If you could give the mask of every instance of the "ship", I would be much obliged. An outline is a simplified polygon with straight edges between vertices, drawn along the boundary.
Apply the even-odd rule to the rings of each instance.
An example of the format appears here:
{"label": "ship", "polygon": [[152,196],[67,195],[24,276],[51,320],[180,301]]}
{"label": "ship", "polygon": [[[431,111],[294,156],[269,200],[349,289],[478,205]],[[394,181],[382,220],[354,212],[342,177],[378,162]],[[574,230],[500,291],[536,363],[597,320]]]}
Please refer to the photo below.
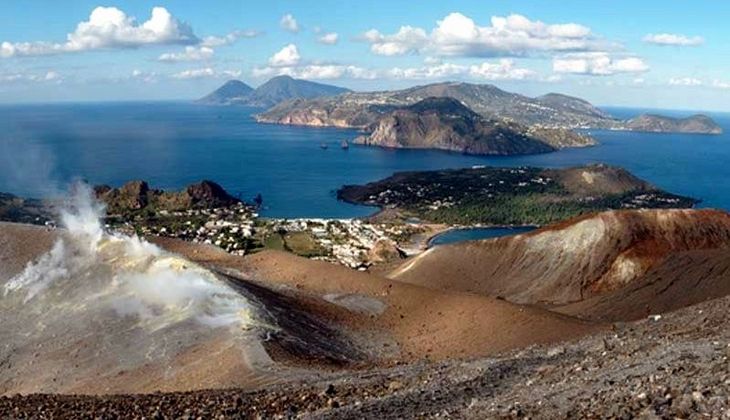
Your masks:
{"label": "ship", "polygon": [[346,150],[349,149],[349,142],[347,140],[343,140],[341,143],[341,148]]}

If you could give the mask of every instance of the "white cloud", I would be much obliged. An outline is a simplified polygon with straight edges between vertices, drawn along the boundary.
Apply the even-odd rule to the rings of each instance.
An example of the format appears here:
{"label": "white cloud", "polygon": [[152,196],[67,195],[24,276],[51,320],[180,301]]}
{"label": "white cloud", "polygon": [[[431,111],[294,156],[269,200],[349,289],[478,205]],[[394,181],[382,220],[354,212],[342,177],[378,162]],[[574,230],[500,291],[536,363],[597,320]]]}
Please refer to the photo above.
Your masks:
{"label": "white cloud", "polygon": [[432,79],[445,78],[463,74],[468,71],[468,67],[460,65],[448,63],[443,63],[438,65],[408,68],[393,68],[388,71],[388,76],[399,79]]}
{"label": "white cloud", "polygon": [[300,31],[300,27],[297,21],[292,14],[286,14],[281,17],[280,24],[281,28],[289,32],[296,33]]}
{"label": "white cloud", "polygon": [[682,78],[672,78],[668,81],[669,85],[678,86],[699,86],[704,85],[702,81],[698,79],[689,77]]}
{"label": "white cloud", "polygon": [[259,36],[263,33],[253,30],[237,30],[229,33],[223,36],[210,36],[204,37],[200,43],[200,46],[207,47],[218,47],[227,45],[231,45],[240,39],[247,38],[254,38]]}
{"label": "white cloud", "polygon": [[297,78],[304,79],[322,80],[346,78],[355,79],[374,79],[378,77],[378,73],[376,71],[355,66],[347,65],[315,65],[280,67],[273,67],[255,68],[252,73],[254,77],[269,77],[281,75],[286,75]]}
{"label": "white cloud", "polygon": [[510,59],[502,59],[496,62],[485,62],[473,65],[463,65],[451,63],[444,63],[408,68],[393,68],[386,70],[371,69],[350,65],[326,64],[295,65],[289,66],[271,66],[260,68],[255,68],[251,74],[255,77],[270,77],[280,75],[286,75],[303,79],[371,79],[382,78],[424,80],[434,79],[465,78],[487,80],[539,80],[538,74],[532,70],[516,66],[514,61]]}
{"label": "white cloud", "polygon": [[140,80],[146,83],[153,83],[157,81],[157,73],[153,72],[148,72],[137,69],[133,69],[131,76],[131,79]]}
{"label": "white cloud", "polygon": [[339,39],[339,35],[336,33],[332,32],[321,35],[317,38],[318,42],[324,44],[328,45],[332,45],[337,44],[337,43]]}
{"label": "white cloud", "polygon": [[513,60],[507,59],[503,59],[496,63],[485,62],[478,65],[474,65],[470,66],[469,73],[471,76],[488,80],[522,80],[536,78],[537,74],[533,71],[529,69],[515,67]]}
{"label": "white cloud", "polygon": [[210,78],[237,78],[241,76],[242,72],[239,70],[216,70],[210,67],[187,70],[172,74],[171,77],[175,79],[183,80]]}
{"label": "white cloud", "polygon": [[712,83],[712,86],[719,89],[730,89],[730,82],[718,80],[714,80]]}
{"label": "white cloud", "polygon": [[571,53],[560,56],[553,59],[553,71],[557,73],[577,74],[599,76],[605,76],[623,73],[640,73],[648,71],[649,67],[641,58],[630,56],[619,56],[615,57],[606,52],[587,52],[583,53]]}
{"label": "white cloud", "polygon": [[273,55],[269,60],[269,65],[273,67],[289,67],[298,65],[301,57],[295,44],[289,44],[284,47],[278,52]]}
{"label": "white cloud", "polygon": [[57,71],[50,70],[43,73],[10,73],[6,74],[0,73],[0,83],[27,82],[55,82],[57,83],[62,81],[61,75]]}
{"label": "white cloud", "polygon": [[192,31],[191,27],[175,18],[164,7],[156,7],[152,9],[151,17],[146,21],[138,24],[133,17],[128,16],[120,9],[113,7],[97,7],[92,11],[88,20],[78,24],[74,32],[68,34],[66,42],[62,43],[54,43],[45,41],[13,43],[5,41],[0,46],[0,57],[44,55],[112,48],[134,48],[147,45],[176,44],[193,44],[199,41]]}
{"label": "white cloud", "polygon": [[392,35],[384,35],[374,29],[368,31],[363,35],[364,39],[371,43],[371,51],[376,54],[388,56],[403,55],[412,52],[416,52],[425,47],[428,42],[428,36],[423,29],[409,26],[402,26],[398,32]]}
{"label": "white cloud", "polygon": [[214,51],[212,48],[204,46],[199,47],[195,46],[186,46],[183,52],[175,53],[167,53],[161,54],[158,58],[159,61],[166,62],[199,61],[210,60],[214,55]]}
{"label": "white cloud", "polygon": [[412,53],[425,53],[441,56],[463,56],[478,57],[501,56],[522,56],[534,53],[549,52],[591,51],[608,48],[607,44],[596,39],[589,28],[575,23],[547,24],[540,21],[533,21],[521,15],[513,14],[506,17],[492,17],[489,26],[480,26],[472,19],[460,13],[451,13],[438,22],[429,34],[424,29],[410,26],[402,26],[396,34],[385,35],[374,29],[365,32],[360,38],[371,44],[371,52],[381,55],[402,55]]}
{"label": "white cloud", "polygon": [[662,46],[698,46],[704,43],[704,39],[699,36],[695,36],[691,37],[679,34],[660,33],[658,34],[649,34],[644,37],[642,41],[652,44]]}
{"label": "white cloud", "polygon": [[537,73],[529,69],[516,67],[514,61],[510,59],[502,59],[494,63],[486,62],[469,66],[450,63],[442,63],[434,65],[412,68],[394,68],[388,71],[388,76],[400,79],[442,79],[452,77],[467,77],[475,79],[490,80],[514,80],[537,79]]}

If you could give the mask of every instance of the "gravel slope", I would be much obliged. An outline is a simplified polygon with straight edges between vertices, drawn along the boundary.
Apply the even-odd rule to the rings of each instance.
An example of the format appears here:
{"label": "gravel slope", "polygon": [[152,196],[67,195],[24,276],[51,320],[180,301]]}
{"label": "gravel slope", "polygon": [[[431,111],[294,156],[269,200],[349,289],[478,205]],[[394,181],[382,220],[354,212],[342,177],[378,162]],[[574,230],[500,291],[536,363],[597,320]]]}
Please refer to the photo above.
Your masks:
{"label": "gravel slope", "polygon": [[726,297],[638,323],[617,324],[614,330],[560,346],[537,347],[492,358],[436,363],[419,363],[366,372],[342,372],[270,387],[252,392],[229,390],[182,393],[95,397],[88,396],[33,395],[0,398],[0,418],[96,417],[101,418],[140,417],[227,418],[275,418],[280,417],[323,418],[393,418],[416,417],[493,418],[631,418],[637,416],[648,418],[730,418],[730,322],[726,316],[730,309],[730,298]]}

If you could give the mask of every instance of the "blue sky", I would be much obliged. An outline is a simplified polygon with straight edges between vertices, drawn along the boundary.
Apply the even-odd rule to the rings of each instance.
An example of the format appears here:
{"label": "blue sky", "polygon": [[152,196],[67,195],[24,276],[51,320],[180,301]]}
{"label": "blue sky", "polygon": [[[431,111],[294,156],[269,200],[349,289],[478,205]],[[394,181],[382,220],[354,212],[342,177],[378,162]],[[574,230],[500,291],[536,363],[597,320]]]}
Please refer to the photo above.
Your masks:
{"label": "blue sky", "polygon": [[0,19],[0,102],[186,99],[199,97],[229,78],[238,78],[254,86],[279,73],[365,90],[396,88],[447,80],[491,83],[505,89],[533,96],[554,91],[580,96],[600,105],[623,105],[647,107],[730,111],[730,28],[725,21],[730,14],[730,2],[700,0],[691,2],[669,1],[460,1],[280,1],[262,2],[223,0],[195,1],[171,0],[166,2],[135,0],[121,2],[28,0],[5,2]]}

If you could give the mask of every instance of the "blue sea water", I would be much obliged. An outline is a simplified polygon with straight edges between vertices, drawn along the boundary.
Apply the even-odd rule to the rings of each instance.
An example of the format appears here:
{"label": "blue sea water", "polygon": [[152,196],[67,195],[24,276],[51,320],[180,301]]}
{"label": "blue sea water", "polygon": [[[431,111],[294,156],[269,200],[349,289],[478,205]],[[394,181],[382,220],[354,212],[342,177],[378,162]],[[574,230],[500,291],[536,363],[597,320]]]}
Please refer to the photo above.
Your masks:
{"label": "blue sea water", "polygon": [[[602,162],[625,167],[640,177],[670,191],[703,199],[702,206],[730,209],[730,114],[711,114],[727,132],[719,136],[592,131],[602,145],[584,149],[569,149],[550,154],[514,157],[482,157],[435,151],[391,150],[353,145],[346,151],[340,147],[341,140],[354,138],[358,133],[352,130],[310,128],[257,124],[251,116],[259,110],[234,107],[210,107],[187,103],[163,102],[141,103],[97,103],[0,106],[0,191],[36,197],[58,194],[72,179],[81,178],[95,184],[105,183],[116,186],[132,179],[144,179],[156,188],[179,188],[202,179],[214,180],[243,199],[250,199],[260,192],[264,200],[263,215],[273,217],[319,217],[338,218],[364,216],[373,212],[373,208],[350,205],[336,200],[335,192],[341,185],[374,181],[398,171],[469,167],[474,165],[562,167]],[[614,114],[633,115],[639,110],[611,109]]]}
{"label": "blue sea water", "polygon": [[535,229],[535,227],[523,226],[517,227],[498,227],[476,228],[465,228],[451,229],[441,233],[433,237],[429,240],[428,247],[473,240],[489,239],[515,235],[529,232]]}

